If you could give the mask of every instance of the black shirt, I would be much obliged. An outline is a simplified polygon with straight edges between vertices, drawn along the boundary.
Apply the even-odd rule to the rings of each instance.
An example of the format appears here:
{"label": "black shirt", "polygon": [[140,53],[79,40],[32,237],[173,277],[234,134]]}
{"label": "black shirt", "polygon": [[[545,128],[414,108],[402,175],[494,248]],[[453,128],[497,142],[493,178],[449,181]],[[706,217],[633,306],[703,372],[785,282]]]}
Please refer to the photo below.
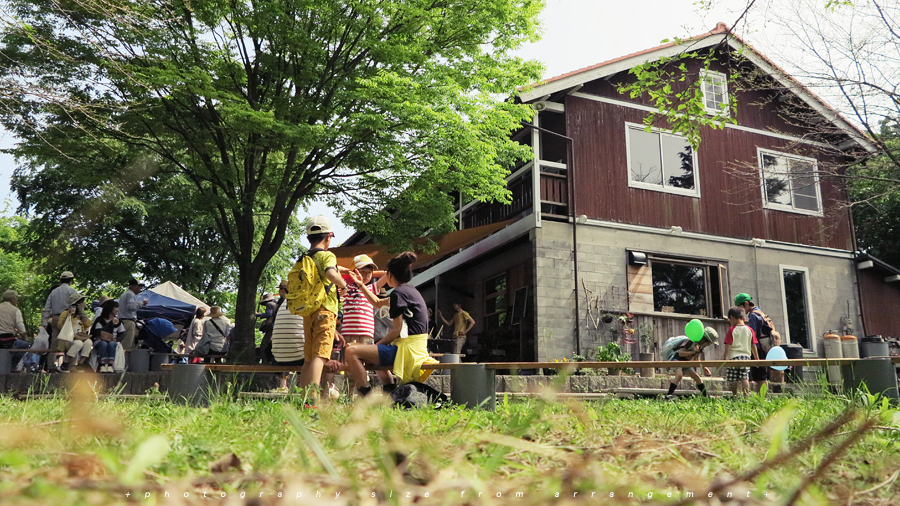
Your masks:
{"label": "black shirt", "polygon": [[393,290],[390,295],[390,317],[395,318],[402,315],[407,325],[409,335],[427,334],[427,310],[425,302],[420,293],[413,287],[407,284],[402,284]]}

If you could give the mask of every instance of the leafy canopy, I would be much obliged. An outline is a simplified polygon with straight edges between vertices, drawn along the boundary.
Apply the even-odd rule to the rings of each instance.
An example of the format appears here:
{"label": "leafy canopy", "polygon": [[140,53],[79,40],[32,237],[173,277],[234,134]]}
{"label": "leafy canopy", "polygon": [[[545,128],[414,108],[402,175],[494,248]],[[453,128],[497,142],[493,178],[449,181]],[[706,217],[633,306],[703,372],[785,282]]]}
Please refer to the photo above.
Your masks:
{"label": "leafy canopy", "polygon": [[[147,155],[150,166],[164,168],[159,177],[180,176],[195,197],[184,202],[213,223],[220,238],[208,250],[228,252],[237,267],[239,314],[249,314],[262,273],[283,243],[299,203],[321,196],[355,207],[349,224],[373,231],[379,239],[396,239],[426,229],[447,230],[451,223],[449,190],[483,200],[506,199],[505,166],[528,155],[527,148],[510,141],[509,133],[532,115],[529,106],[498,100],[539,77],[539,65],[510,55],[522,42],[535,39],[541,0],[278,0],[263,2],[96,0],[10,1],[2,42],[4,88],[0,121],[24,140],[49,139],[63,117],[81,132],[68,135],[118,143]],[[80,160],[86,155],[74,146],[54,146],[66,156]],[[250,325],[238,321],[238,334],[250,339]],[[386,209],[398,210],[404,219],[390,219]]]}

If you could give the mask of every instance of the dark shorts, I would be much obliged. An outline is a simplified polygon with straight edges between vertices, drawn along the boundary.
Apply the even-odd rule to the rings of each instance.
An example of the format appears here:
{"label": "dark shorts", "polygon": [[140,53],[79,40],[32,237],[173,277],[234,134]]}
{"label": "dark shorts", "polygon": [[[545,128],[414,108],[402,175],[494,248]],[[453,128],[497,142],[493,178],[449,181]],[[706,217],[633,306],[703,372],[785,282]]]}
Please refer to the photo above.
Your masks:
{"label": "dark shorts", "polygon": [[394,363],[398,349],[396,346],[390,345],[383,345],[379,344],[378,346],[379,360],[381,366],[392,366]]}
{"label": "dark shorts", "polygon": [[751,367],[749,374],[749,380],[756,382],[760,382],[768,380],[769,374],[768,367]]}
{"label": "dark shorts", "polygon": [[[681,367],[683,373],[687,374],[693,372],[695,372],[695,367]],[[682,357],[680,357],[676,355],[676,357],[673,361],[679,361],[686,362],[690,361],[686,358]]]}
{"label": "dark shorts", "polygon": [[[754,382],[758,382],[767,381],[769,377],[769,367],[751,367],[749,374],[749,379]],[[756,346],[758,353],[759,357],[763,358],[767,355],[763,350],[762,345],[758,343],[754,346]]]}

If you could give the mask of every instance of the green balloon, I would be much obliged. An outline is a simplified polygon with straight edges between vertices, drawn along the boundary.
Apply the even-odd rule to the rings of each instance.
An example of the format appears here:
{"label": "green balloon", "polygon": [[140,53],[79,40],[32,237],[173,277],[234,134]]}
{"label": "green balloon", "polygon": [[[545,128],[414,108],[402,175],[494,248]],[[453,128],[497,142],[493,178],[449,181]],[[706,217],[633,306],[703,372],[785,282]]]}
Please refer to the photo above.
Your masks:
{"label": "green balloon", "polygon": [[686,324],[685,331],[685,335],[693,342],[698,342],[703,339],[704,335],[704,327],[702,323],[699,319],[693,319]]}

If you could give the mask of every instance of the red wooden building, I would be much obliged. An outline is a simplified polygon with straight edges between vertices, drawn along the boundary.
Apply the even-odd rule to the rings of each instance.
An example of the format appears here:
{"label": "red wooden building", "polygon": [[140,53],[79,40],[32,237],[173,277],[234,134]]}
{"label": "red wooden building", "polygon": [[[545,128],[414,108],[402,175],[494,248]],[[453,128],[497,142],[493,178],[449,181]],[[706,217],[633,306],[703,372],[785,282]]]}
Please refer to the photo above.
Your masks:
{"label": "red wooden building", "polygon": [[[508,205],[461,202],[457,210],[460,232],[444,237],[440,253],[421,259],[414,281],[428,301],[450,315],[452,302],[459,300],[478,322],[466,351],[475,360],[554,360],[578,354],[592,356],[598,346],[616,339],[632,352],[655,351],[669,336],[680,335],[687,320],[698,317],[724,333],[728,322],[722,319],[736,293],[747,292],[772,317],[788,342],[800,344],[809,355],[823,353],[819,337],[828,330],[853,330],[858,336],[867,331],[860,301],[852,224],[841,179],[825,177],[857,151],[874,149],[865,136],[813,94],[722,25],[683,44],[667,44],[555,77],[522,91],[518,99],[535,106],[533,125],[524,127],[514,138],[533,147],[533,159],[514,168],[507,181],[514,200]],[[657,110],[644,98],[621,94],[620,88],[634,81],[630,68],[663,58],[674,58],[666,68],[685,80],[676,82],[673,94],[699,82],[710,115],[722,114],[731,99],[735,100],[734,121],[702,128],[697,149],[660,119],[647,127],[645,119]],[[338,255],[378,251],[358,233]],[[894,297],[888,306],[897,310],[899,283],[884,275],[873,283]],[[900,330],[879,326],[876,333],[898,335]],[[702,64],[705,55],[714,56],[708,68]],[[631,313],[624,323],[617,317]]]}

